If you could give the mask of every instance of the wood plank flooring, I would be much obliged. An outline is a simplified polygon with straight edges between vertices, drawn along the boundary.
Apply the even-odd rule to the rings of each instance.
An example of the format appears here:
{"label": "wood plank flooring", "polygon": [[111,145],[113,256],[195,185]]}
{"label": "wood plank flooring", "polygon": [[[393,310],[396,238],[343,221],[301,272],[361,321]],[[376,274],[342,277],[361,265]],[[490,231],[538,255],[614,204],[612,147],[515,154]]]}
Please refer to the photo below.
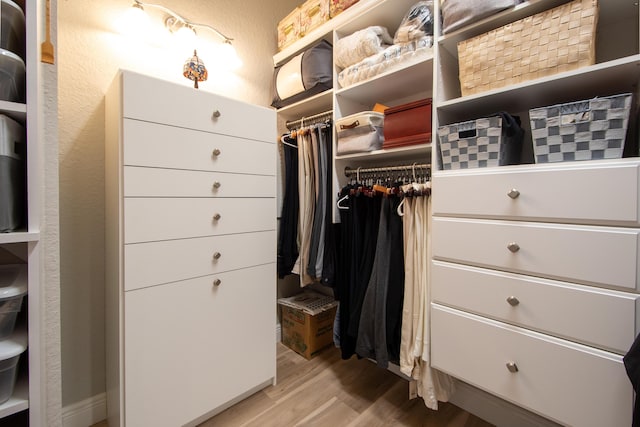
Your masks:
{"label": "wood plank flooring", "polygon": [[[277,364],[277,384],[259,392],[203,423],[199,427],[387,427],[490,427],[490,424],[448,403],[440,403],[438,411],[428,410],[421,398],[409,400],[408,382],[387,370],[379,368],[372,362],[355,358],[346,361],[342,360],[338,349],[328,348],[310,362],[283,345],[278,343]],[[92,427],[107,427],[107,422],[102,422]]]}

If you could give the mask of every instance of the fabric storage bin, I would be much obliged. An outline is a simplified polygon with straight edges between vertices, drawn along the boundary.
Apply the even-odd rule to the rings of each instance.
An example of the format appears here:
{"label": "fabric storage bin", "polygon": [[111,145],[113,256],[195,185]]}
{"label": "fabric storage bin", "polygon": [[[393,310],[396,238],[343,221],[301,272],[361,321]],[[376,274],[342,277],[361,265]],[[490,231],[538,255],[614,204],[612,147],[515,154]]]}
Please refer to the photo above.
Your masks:
{"label": "fabric storage bin", "polygon": [[442,33],[446,34],[465,26],[523,2],[525,0],[444,0],[441,7],[443,24]]}
{"label": "fabric storage bin", "polygon": [[518,164],[520,160],[524,131],[520,126],[519,117],[504,113],[498,115],[439,127],[438,134],[440,149],[440,160],[442,169],[447,170],[498,166]]}
{"label": "fabric storage bin", "polygon": [[594,64],[597,12],[597,0],[574,0],[574,1],[520,20],[464,41],[458,43],[459,74],[462,96],[469,95],[563,72]]}
{"label": "fabric storage bin", "polygon": [[0,48],[7,50],[16,54],[25,60],[25,16],[23,11],[17,4],[10,0],[1,0],[0,9]]}
{"label": "fabric storage bin", "polygon": [[277,24],[278,43],[278,49],[281,50],[290,45],[301,37],[300,28],[300,8],[298,6]]}
{"label": "fabric storage bin", "polygon": [[304,36],[330,19],[329,6],[330,0],[306,0],[300,7],[300,22],[301,36]]}
{"label": "fabric storage bin", "polygon": [[320,41],[276,68],[274,72],[274,81],[275,95],[272,103],[273,107],[280,108],[302,100],[306,98],[332,88],[333,84],[332,45],[324,39]]}
{"label": "fabric storage bin", "polygon": [[431,142],[432,132],[432,100],[429,98],[386,109],[384,113],[385,114],[384,127],[384,139],[383,148],[390,148]]}
{"label": "fabric storage bin", "polygon": [[24,128],[18,123],[4,115],[0,115],[0,232],[8,232],[13,231],[25,224],[26,200],[26,145]]}
{"label": "fabric storage bin", "polygon": [[24,296],[27,294],[27,266],[23,264],[21,265],[4,265],[0,266],[0,340],[5,339],[13,333],[17,316],[21,309]]}
{"label": "fabric storage bin", "polygon": [[21,355],[27,349],[28,339],[27,331],[15,331],[10,337],[4,340],[0,341],[0,404],[4,403],[12,396],[16,380],[18,369],[18,363]]}
{"label": "fabric storage bin", "polygon": [[345,10],[353,5],[359,1],[357,0],[330,0],[330,19],[336,16]]}
{"label": "fabric storage bin", "polygon": [[531,109],[530,116],[535,162],[542,163],[581,160],[606,159],[622,158],[632,102],[632,94],[627,93],[612,96]]}
{"label": "fabric storage bin", "polygon": [[383,140],[384,114],[372,111],[367,111],[358,113],[336,120],[337,140],[337,154],[341,155],[353,153],[374,151],[382,148]]}

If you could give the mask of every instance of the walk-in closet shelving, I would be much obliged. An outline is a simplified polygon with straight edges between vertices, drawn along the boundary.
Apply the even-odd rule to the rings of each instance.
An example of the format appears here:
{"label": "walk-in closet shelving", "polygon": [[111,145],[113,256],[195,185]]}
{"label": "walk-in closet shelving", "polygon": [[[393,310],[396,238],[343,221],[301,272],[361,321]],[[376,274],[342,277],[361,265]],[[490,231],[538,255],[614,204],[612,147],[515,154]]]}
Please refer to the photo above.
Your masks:
{"label": "walk-in closet shelving", "polygon": [[41,333],[42,329],[41,318],[43,307],[40,297],[41,282],[44,278],[41,271],[41,258],[42,246],[40,229],[41,225],[41,214],[43,180],[42,174],[43,150],[37,117],[39,108],[39,49],[40,17],[43,10],[43,1],[14,1],[25,13],[26,43],[25,55],[26,73],[26,103],[4,101],[0,101],[0,113],[6,115],[25,126],[27,138],[27,209],[24,227],[13,232],[0,233],[0,252],[7,253],[9,258],[19,259],[28,264],[28,290],[23,302],[23,308],[17,319],[16,330],[24,329],[28,335],[28,350],[21,354],[18,369],[18,374],[12,397],[0,406],[0,419],[29,409],[29,423],[33,426],[45,425],[42,403],[47,388],[43,382],[45,365],[41,359]]}
{"label": "walk-in closet shelving", "polygon": [[[636,270],[639,255],[635,248],[640,229],[638,210],[640,165],[635,151],[626,159],[534,164],[529,117],[532,108],[630,92],[638,106],[640,71],[639,11],[637,2],[622,0],[599,0],[594,65],[535,79],[468,96],[461,96],[456,43],[569,2],[565,0],[532,0],[436,39],[436,92],[434,96],[434,127],[484,117],[503,111],[520,116],[525,133],[522,165],[462,170],[438,171],[438,162],[433,162],[432,260],[432,358],[434,366],[454,377],[563,425],[628,425],[631,421],[633,393],[621,359],[636,333],[640,280]],[[596,329],[624,344],[612,348],[604,338],[584,338]],[[638,137],[631,119],[626,143],[633,146]],[[617,238],[629,239],[631,250],[622,249]],[[597,274],[585,274],[591,264],[598,264]],[[610,269],[607,256],[619,266]],[[630,272],[624,281],[619,273],[623,270]],[[467,357],[470,351],[474,352],[473,364]],[[436,138],[432,152],[439,152]]]}

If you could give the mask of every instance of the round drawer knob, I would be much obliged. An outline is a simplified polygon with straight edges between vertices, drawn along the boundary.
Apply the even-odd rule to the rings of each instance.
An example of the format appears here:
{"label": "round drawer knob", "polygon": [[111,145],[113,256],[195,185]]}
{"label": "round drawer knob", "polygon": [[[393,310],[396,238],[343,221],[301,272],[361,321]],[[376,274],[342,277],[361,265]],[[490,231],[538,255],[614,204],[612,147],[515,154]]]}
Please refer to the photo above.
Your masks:
{"label": "round drawer knob", "polygon": [[213,281],[213,285],[217,286],[216,287],[221,285],[221,281],[220,279],[216,279]]}
{"label": "round drawer knob", "polygon": [[512,242],[508,244],[507,248],[513,253],[515,253],[519,251],[520,250],[520,246],[515,242]]}
{"label": "round drawer knob", "polygon": [[220,155],[221,154],[221,150],[216,148],[217,149],[214,149],[212,153],[214,157],[216,157]]}
{"label": "round drawer knob", "polygon": [[217,181],[213,183],[213,189],[219,189],[221,187],[221,183]]}
{"label": "round drawer knob", "polygon": [[509,371],[509,372],[514,373],[518,372],[519,370],[515,362],[508,362],[507,361],[506,366]]}
{"label": "round drawer knob", "polygon": [[520,302],[519,301],[515,296],[509,296],[506,301],[510,304],[510,305],[515,307],[515,306],[519,305]]}
{"label": "round drawer knob", "polygon": [[212,119],[216,119],[220,117],[221,115],[220,111],[219,110],[215,110],[212,115]]}
{"label": "round drawer knob", "polygon": [[220,259],[221,255],[221,253],[217,252],[215,252],[213,256],[213,259],[216,260]]}
{"label": "round drawer knob", "polygon": [[213,216],[213,220],[215,221],[219,221],[221,219],[221,215],[218,213],[217,213]]}
{"label": "round drawer knob", "polygon": [[507,194],[511,199],[515,199],[519,197],[520,193],[517,189],[511,189]]}

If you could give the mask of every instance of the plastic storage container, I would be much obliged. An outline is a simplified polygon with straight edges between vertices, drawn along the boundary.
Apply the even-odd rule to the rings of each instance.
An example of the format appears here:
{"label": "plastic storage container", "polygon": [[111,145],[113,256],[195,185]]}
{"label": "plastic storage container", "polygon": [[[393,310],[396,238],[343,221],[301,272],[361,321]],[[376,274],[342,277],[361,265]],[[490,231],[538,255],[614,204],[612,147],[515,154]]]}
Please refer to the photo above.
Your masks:
{"label": "plastic storage container", "polygon": [[0,115],[0,232],[10,232],[16,230],[25,223],[26,201],[26,153],[25,132],[23,126],[4,115]]}
{"label": "plastic storage container", "polygon": [[5,339],[13,333],[17,316],[21,309],[23,297],[27,294],[27,280],[28,274],[26,265],[2,265],[0,268],[0,340]]}
{"label": "plastic storage container", "polygon": [[10,0],[1,0],[0,7],[0,48],[10,51],[19,56],[24,60],[25,58],[25,16],[23,11],[17,4]]}
{"label": "plastic storage container", "polygon": [[25,83],[26,70],[24,61],[16,54],[5,49],[0,49],[0,100],[15,102],[25,102]]}
{"label": "plastic storage container", "polygon": [[15,331],[8,339],[0,341],[0,404],[6,402],[12,395],[16,380],[18,369],[18,364],[21,354],[27,349],[28,337],[26,330]]}

